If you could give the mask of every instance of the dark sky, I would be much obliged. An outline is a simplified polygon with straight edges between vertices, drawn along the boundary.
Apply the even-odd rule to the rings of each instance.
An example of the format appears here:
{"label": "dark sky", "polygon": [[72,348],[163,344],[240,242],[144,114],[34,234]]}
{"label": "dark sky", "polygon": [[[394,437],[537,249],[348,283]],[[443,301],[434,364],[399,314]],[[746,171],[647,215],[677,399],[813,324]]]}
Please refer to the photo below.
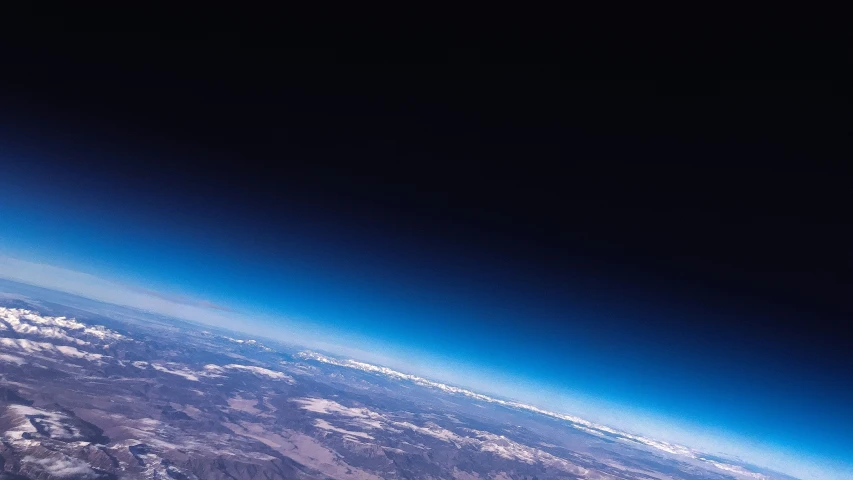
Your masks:
{"label": "dark sky", "polygon": [[[851,156],[850,42],[838,25],[809,23],[793,13],[672,11],[570,12],[459,11],[403,12],[340,11],[322,17],[303,12],[210,10],[199,12],[79,12],[32,16],[3,34],[5,48],[0,87],[0,142],[7,152],[39,152],[39,162],[4,166],[5,173],[39,184],[47,192],[69,183],[78,186],[75,203],[153,218],[163,226],[201,235],[240,250],[276,255],[291,241],[294,224],[313,240],[388,278],[415,270],[428,282],[450,272],[457,282],[447,287],[486,296],[512,292],[557,311],[564,299],[613,312],[612,319],[643,311],[642,321],[612,320],[602,326],[691,359],[727,356],[734,364],[754,362],[845,384],[853,375],[853,291],[853,190],[847,165]],[[521,337],[585,327],[545,315],[537,322],[505,326]],[[851,389],[837,385],[821,393],[847,399]]]}

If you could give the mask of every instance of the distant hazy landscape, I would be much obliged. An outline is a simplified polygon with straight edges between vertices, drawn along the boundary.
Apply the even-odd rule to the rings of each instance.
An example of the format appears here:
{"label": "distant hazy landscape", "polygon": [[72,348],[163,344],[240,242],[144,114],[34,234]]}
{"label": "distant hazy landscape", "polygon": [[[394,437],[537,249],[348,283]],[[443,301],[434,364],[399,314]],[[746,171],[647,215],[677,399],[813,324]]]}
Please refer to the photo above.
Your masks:
{"label": "distant hazy landscape", "polygon": [[623,432],[576,417],[486,395],[384,367],[261,338],[248,338],[236,333],[5,281],[0,289],[0,373],[0,479],[119,478],[174,479],[501,479],[726,479],[791,480],[787,476],[673,444]]}

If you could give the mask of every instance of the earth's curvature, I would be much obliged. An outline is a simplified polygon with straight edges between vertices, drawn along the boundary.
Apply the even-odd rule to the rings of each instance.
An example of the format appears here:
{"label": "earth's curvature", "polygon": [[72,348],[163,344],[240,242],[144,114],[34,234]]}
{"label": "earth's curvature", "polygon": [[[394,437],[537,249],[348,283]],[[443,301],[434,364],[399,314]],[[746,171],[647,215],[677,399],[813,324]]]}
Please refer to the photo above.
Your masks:
{"label": "earth's curvature", "polygon": [[376,365],[305,350],[267,340],[243,338],[234,333],[80,299],[58,304],[42,299],[8,295],[0,298],[0,479],[98,478],[103,479],[325,479],[348,480],[410,479],[506,479],[791,480],[787,476],[673,444],[619,431],[574,417],[484,395]]}

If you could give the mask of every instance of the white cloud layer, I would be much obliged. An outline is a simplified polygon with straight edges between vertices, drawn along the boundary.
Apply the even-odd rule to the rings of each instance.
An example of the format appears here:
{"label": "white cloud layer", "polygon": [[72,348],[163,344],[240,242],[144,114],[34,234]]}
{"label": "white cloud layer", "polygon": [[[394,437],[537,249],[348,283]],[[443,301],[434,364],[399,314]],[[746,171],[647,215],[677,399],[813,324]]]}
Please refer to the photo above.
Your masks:
{"label": "white cloud layer", "polygon": [[54,457],[42,458],[27,456],[22,459],[22,462],[37,465],[45,472],[55,477],[74,478],[87,478],[95,476],[96,473],[89,465],[82,461],[71,457],[59,458]]}

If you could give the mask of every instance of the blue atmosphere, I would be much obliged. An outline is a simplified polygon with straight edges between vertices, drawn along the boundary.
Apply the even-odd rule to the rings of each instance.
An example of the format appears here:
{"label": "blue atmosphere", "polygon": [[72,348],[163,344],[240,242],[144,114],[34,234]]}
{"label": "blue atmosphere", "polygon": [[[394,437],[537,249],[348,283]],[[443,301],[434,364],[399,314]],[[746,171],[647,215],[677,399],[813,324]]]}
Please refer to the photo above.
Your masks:
{"label": "blue atmosphere", "polygon": [[[738,332],[694,329],[681,336],[675,335],[689,318],[727,314],[701,305],[660,305],[631,296],[593,295],[567,288],[549,287],[532,273],[511,269],[510,263],[404,245],[394,236],[378,239],[357,231],[340,231],[296,214],[274,246],[263,239],[263,228],[248,231],[185,211],[163,216],[119,198],[111,205],[70,185],[65,190],[42,190],[37,179],[6,179],[0,192],[0,254],[15,259],[85,273],[131,288],[197,302],[228,315],[239,314],[257,318],[281,339],[293,325],[319,329],[330,343],[379,354],[402,369],[407,367],[422,375],[554,409],[730,455],[796,475],[853,475],[853,415],[850,379],[810,374],[774,357],[764,359],[759,352],[747,359],[742,355],[690,353],[708,335],[737,341]],[[642,326],[650,321],[658,326],[646,332]],[[662,323],[674,334],[666,339]],[[532,328],[520,329],[528,318]]]}

